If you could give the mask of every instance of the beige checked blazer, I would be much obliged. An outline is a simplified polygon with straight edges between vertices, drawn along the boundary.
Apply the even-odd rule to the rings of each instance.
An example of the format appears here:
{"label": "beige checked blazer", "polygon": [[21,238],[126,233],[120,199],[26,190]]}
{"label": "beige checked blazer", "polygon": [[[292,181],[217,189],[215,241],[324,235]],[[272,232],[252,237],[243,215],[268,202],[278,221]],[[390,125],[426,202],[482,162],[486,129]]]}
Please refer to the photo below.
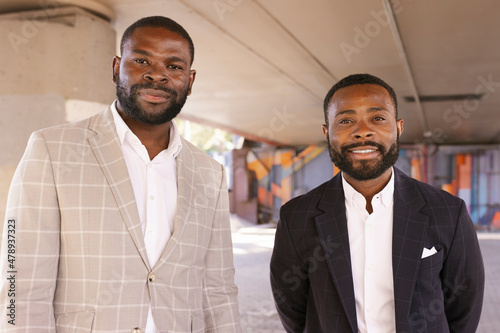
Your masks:
{"label": "beige checked blazer", "polygon": [[[223,167],[185,140],[177,158],[178,202],[174,232],[156,266],[149,267],[143,236],[133,191],[109,107],[102,113],[82,121],[46,129],[33,133],[13,179],[9,194],[2,242],[1,259],[2,274],[0,296],[2,311],[0,326],[2,332],[140,332],[144,330],[150,301],[158,332],[237,332],[241,331],[237,300],[237,288],[233,282],[234,270],[228,208],[227,189]],[[8,244],[15,235],[15,264],[9,267]],[[12,309],[7,308],[13,301],[15,306],[14,312],[15,326],[8,322],[12,317]],[[13,285],[15,296],[8,292]],[[14,285],[8,279],[14,274]]]}

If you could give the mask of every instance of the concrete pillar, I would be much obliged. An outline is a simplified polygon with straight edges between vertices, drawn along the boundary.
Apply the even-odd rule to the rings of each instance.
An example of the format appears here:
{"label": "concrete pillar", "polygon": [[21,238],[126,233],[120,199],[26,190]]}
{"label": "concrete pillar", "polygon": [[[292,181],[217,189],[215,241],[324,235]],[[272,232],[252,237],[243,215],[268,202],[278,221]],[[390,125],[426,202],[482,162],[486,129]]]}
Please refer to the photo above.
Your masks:
{"label": "concrete pillar", "polygon": [[256,224],[258,223],[258,202],[256,197],[252,197],[252,187],[251,189],[252,176],[247,167],[247,156],[249,152],[249,148],[244,148],[240,149],[234,149],[232,154],[233,162],[232,160],[233,170],[232,190],[230,194],[230,201],[231,205],[230,207],[231,213],[235,213],[240,217]]}
{"label": "concrete pillar", "polygon": [[[108,20],[77,7],[41,6],[36,10],[19,12],[0,15],[0,62],[0,148],[0,215],[3,223],[8,189],[15,169],[23,153],[30,134],[35,130],[87,117],[100,111],[112,102],[115,97],[115,90],[112,80],[112,58],[116,53],[116,39],[115,32]],[[50,3],[46,1],[40,3]]]}

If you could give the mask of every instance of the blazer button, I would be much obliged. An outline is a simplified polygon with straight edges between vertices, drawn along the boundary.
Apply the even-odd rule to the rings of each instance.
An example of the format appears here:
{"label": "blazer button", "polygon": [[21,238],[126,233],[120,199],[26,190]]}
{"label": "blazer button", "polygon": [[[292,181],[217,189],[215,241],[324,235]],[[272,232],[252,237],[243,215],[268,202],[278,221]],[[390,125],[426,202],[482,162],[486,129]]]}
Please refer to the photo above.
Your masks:
{"label": "blazer button", "polygon": [[136,327],[137,328],[132,329],[131,333],[142,333],[142,330],[140,328]]}
{"label": "blazer button", "polygon": [[155,281],[157,277],[155,273],[151,273],[148,278],[149,281],[151,282],[155,282]]}

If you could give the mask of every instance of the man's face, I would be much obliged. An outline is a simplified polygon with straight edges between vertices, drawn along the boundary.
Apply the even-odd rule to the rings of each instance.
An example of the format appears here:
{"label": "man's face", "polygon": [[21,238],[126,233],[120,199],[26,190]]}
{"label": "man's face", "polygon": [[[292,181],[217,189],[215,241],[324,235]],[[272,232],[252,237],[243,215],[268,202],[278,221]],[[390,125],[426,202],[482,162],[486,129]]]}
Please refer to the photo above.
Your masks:
{"label": "man's face", "polygon": [[332,161],[343,172],[354,179],[360,181],[375,179],[382,175],[387,169],[394,165],[397,160],[399,152],[399,136],[403,130],[403,121],[395,118],[394,104],[389,94],[383,87],[372,84],[361,84],[342,88],[334,93],[328,111],[329,124],[323,126],[323,131],[326,136]]}
{"label": "man's face", "polygon": [[163,28],[144,27],[136,29],[125,44],[121,58],[115,57],[113,63],[113,81],[115,82],[118,102],[117,109],[138,122],[150,125],[159,125],[170,121],[179,113],[191,91],[196,72],[190,69],[191,56],[188,42],[179,35]]}

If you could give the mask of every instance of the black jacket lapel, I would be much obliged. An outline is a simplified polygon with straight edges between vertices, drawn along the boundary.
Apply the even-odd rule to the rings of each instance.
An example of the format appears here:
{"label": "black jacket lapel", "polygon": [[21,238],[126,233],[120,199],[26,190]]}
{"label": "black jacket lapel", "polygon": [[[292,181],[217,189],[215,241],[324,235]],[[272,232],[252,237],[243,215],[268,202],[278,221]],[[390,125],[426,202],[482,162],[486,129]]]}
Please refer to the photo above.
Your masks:
{"label": "black jacket lapel", "polygon": [[393,237],[392,254],[393,266],[396,328],[397,332],[406,331],[411,302],[419,265],[424,245],[424,240],[428,225],[429,218],[418,211],[426,204],[420,192],[410,178],[402,173],[402,172],[394,167],[395,175],[394,209],[393,226]]}
{"label": "black jacket lapel", "polygon": [[329,182],[323,194],[318,206],[324,213],[316,217],[316,224],[320,241],[327,259],[327,263],[335,286],[341,302],[352,328],[352,332],[358,332],[357,325],[355,302],[350,256],[349,242],[347,225],[345,207],[345,202],[341,176],[340,173],[333,178]]}

